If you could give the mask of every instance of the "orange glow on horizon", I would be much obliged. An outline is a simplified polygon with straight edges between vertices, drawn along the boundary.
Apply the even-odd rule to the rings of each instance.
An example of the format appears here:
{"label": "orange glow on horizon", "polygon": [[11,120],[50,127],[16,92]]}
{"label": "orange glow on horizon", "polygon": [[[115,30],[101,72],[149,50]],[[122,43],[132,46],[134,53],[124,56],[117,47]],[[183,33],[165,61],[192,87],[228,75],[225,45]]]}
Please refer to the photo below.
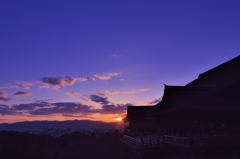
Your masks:
{"label": "orange glow on horizon", "polygon": [[114,122],[118,121],[118,122],[122,121],[122,117],[117,117],[120,115],[126,115],[124,114],[115,114],[117,115],[109,114],[104,114],[106,115],[98,114],[93,114],[88,116],[82,117],[66,117],[58,115],[52,115],[40,116],[22,115],[6,115],[4,116],[0,115],[1,121],[0,119],[0,123],[11,123],[27,121],[57,121],[74,120],[88,120],[97,121],[110,122]]}
{"label": "orange glow on horizon", "polygon": [[122,121],[122,118],[120,117],[117,118],[118,121]]}

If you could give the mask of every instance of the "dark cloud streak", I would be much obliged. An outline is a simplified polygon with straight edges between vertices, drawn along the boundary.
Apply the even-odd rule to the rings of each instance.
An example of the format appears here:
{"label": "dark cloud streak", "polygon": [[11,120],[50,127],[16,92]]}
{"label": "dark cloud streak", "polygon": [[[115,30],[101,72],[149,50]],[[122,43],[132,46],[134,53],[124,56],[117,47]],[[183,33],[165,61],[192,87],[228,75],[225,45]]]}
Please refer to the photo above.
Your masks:
{"label": "dark cloud streak", "polygon": [[21,114],[19,113],[14,109],[8,107],[10,106],[0,104],[0,114],[3,115],[10,115]]}
{"label": "dark cloud streak", "polygon": [[7,93],[3,92],[0,92],[0,101],[9,101],[10,99],[11,98],[7,98]]}
{"label": "dark cloud streak", "polygon": [[106,105],[110,103],[107,97],[103,97],[96,95],[95,96],[94,94],[90,96],[89,99],[95,102],[99,103],[103,105]]}
{"label": "dark cloud streak", "polygon": [[86,77],[80,78],[78,78],[66,76],[64,77],[46,77],[39,79],[42,81],[44,85],[39,87],[42,88],[49,88],[49,86],[51,86],[56,89],[64,87],[67,85],[72,85],[77,81],[81,82],[90,81],[95,81],[95,78]]}
{"label": "dark cloud streak", "polygon": [[13,95],[16,97],[23,96],[28,96],[32,94],[31,92],[17,92]]}

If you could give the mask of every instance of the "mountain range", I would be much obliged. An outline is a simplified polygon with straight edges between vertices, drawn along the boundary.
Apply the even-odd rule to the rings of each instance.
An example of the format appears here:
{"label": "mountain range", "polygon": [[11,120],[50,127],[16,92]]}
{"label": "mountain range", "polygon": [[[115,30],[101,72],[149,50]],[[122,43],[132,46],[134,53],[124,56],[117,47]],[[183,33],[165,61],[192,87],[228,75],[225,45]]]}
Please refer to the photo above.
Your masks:
{"label": "mountain range", "polygon": [[57,128],[76,129],[81,129],[100,128],[116,128],[117,124],[116,122],[107,123],[105,122],[100,121],[82,120],[68,120],[66,121],[28,121],[13,123],[10,124],[6,123],[0,124],[0,130],[13,130],[17,131],[43,129]]}

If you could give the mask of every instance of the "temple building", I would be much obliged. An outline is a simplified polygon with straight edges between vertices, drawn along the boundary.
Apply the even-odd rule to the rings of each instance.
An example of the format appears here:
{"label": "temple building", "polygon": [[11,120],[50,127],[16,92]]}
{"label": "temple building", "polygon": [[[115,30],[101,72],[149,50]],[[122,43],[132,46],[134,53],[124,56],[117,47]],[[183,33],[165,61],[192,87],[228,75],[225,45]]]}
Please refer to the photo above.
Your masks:
{"label": "temple building", "polygon": [[[158,151],[163,150],[166,152],[166,146],[173,151],[182,151],[176,156],[185,156],[182,158],[214,158],[211,153],[222,148],[226,151],[226,147],[234,147],[235,152],[232,149],[224,154],[226,158],[233,158],[240,155],[237,152],[240,145],[240,56],[235,58],[205,72],[199,75],[198,78],[189,83],[184,86],[177,86],[165,85],[162,101],[154,106],[129,106],[127,110],[127,115],[124,121],[129,123],[129,128],[128,130],[121,140],[122,141],[127,153],[133,156],[141,158],[143,150],[154,148]],[[186,151],[190,152],[191,149],[191,157],[186,155]],[[205,153],[201,153],[204,149]]]}

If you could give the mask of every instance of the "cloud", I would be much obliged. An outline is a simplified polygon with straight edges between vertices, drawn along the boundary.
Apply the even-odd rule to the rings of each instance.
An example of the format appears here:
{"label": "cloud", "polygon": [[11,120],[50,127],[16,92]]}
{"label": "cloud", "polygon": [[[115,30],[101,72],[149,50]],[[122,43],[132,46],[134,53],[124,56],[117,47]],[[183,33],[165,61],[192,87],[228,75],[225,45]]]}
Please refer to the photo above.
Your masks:
{"label": "cloud", "polygon": [[50,108],[52,107],[51,103],[47,102],[48,98],[46,101],[42,100],[39,100],[32,103],[21,104],[17,105],[13,105],[13,107],[15,110],[24,111],[33,111],[37,109],[44,108]]}
{"label": "cloud", "polygon": [[[134,104],[132,103],[122,104],[118,103],[114,103],[109,101],[109,98],[102,95],[93,94],[89,96],[83,95],[82,93],[74,92],[66,92],[67,95],[74,97],[87,98],[86,100],[88,100],[94,102],[99,103],[101,107],[99,108],[95,108],[92,106],[88,104],[83,104],[79,102],[56,102],[50,103],[49,100],[38,100],[34,102],[30,103],[26,103],[14,105],[10,107],[6,105],[0,105],[0,114],[3,115],[23,114],[28,115],[35,115],[33,116],[40,115],[42,116],[47,115],[61,115],[67,117],[80,116],[84,115],[84,116],[92,114],[105,114],[103,115],[112,114],[121,114],[126,113],[127,107],[127,106],[132,105]],[[13,96],[20,96],[29,95],[32,93],[30,92],[18,92]],[[1,92],[1,96],[5,98],[7,97],[6,93]],[[98,93],[101,94],[101,92]]]}
{"label": "cloud", "polygon": [[19,113],[15,110],[11,108],[8,107],[10,106],[0,104],[0,114],[3,115],[10,115],[21,114]]}
{"label": "cloud", "polygon": [[142,88],[137,91],[142,92],[146,92],[150,90],[147,88]]}
{"label": "cloud", "polygon": [[77,81],[81,82],[90,81],[95,81],[95,78],[86,77],[80,78],[78,78],[66,76],[67,77],[47,77],[41,78],[41,82],[42,81],[44,85],[43,85],[38,88],[50,88],[51,86],[55,89],[60,89],[58,88],[64,87],[68,85],[72,85]]}
{"label": "cloud", "polygon": [[101,109],[94,110],[97,112],[103,114],[118,114],[125,113],[127,108],[127,106],[129,106],[134,105],[130,103],[126,104],[117,104],[111,103],[107,97],[103,97],[96,95],[91,95],[90,98],[92,101],[102,104]]}
{"label": "cloud", "polygon": [[32,115],[45,115],[60,114],[64,116],[64,115],[77,114],[81,113],[85,114],[90,113],[95,113],[95,111],[92,106],[82,105],[84,104],[78,103],[68,102],[64,102],[50,103],[42,101],[37,101],[39,102],[32,103],[15,105],[13,106],[14,110],[20,111]]}
{"label": "cloud", "polygon": [[4,105],[0,104],[0,109],[3,109],[10,108],[6,105]]}
{"label": "cloud", "polygon": [[103,105],[106,105],[110,103],[107,97],[103,97],[96,95],[95,96],[94,94],[90,96],[89,99],[97,103],[99,103]]}
{"label": "cloud", "polygon": [[49,101],[53,101],[55,99],[48,98],[50,99],[37,100],[36,99],[35,103],[45,103]]}
{"label": "cloud", "polygon": [[3,92],[0,92],[0,97],[6,98],[7,97],[7,93]]}
{"label": "cloud", "polygon": [[29,88],[34,85],[32,84],[34,83],[28,82],[21,81],[23,82],[18,82],[20,83],[20,87],[24,89],[25,90],[31,89]]}
{"label": "cloud", "polygon": [[85,98],[89,98],[87,96],[81,93],[77,92],[66,92],[65,94],[72,97],[78,97],[83,100],[87,102],[91,101]]}
{"label": "cloud", "polygon": [[112,54],[113,57],[118,57],[120,55],[116,54]]}
{"label": "cloud", "polygon": [[81,78],[78,78],[79,82],[91,81],[95,81],[95,78],[85,77]]}
{"label": "cloud", "polygon": [[39,86],[39,88],[50,88],[50,85],[41,85],[43,86]]}
{"label": "cloud", "polygon": [[0,86],[0,89],[19,89],[19,86],[15,85],[10,85],[12,86]]}
{"label": "cloud", "polygon": [[28,96],[32,94],[31,92],[17,92],[13,95],[16,97],[24,96]]}
{"label": "cloud", "polygon": [[150,102],[148,102],[148,105],[155,105],[159,103],[162,99],[162,97],[160,97]]}
{"label": "cloud", "polygon": [[113,73],[105,73],[98,75],[94,75],[95,77],[101,80],[107,80],[111,79],[112,76],[118,76],[123,73],[119,72],[115,72]]}
{"label": "cloud", "polygon": [[[28,111],[29,114],[34,115],[47,115],[60,114],[63,116],[69,117],[74,116],[77,114],[85,115],[88,114],[94,114],[98,113],[103,114],[121,114],[126,112],[127,106],[131,105],[133,104],[122,104],[114,105],[110,104],[106,105],[102,105],[101,109],[93,109],[93,107],[79,103],[67,102],[60,102],[56,103],[52,103],[50,106],[42,108],[36,109],[36,107],[34,107],[34,110],[32,110]],[[29,110],[31,104],[27,105],[25,105],[25,108]],[[24,105],[22,105],[21,108],[24,108]]]}
{"label": "cloud", "polygon": [[120,81],[124,81],[126,79],[121,78]]}
{"label": "cloud", "polygon": [[29,111],[29,114],[34,115],[45,115],[60,114],[64,116],[68,116],[70,115],[82,113],[83,114],[91,113],[92,109],[92,106],[90,106],[84,105],[80,103],[63,102],[59,102],[57,103],[52,103],[51,105],[51,109],[50,107],[46,108],[42,108],[31,111]]}
{"label": "cloud", "polygon": [[150,90],[147,88],[140,88],[142,89],[127,91],[107,91],[109,90],[102,91],[98,91],[94,93],[97,95],[116,95],[131,94],[135,94],[139,92],[146,92]]}
{"label": "cloud", "polygon": [[17,85],[12,85],[4,86],[0,86],[0,89],[8,89],[6,90],[13,89],[17,89],[21,88],[25,90],[31,89],[29,88],[35,84],[31,82],[27,82],[23,81],[21,82],[17,82],[16,81]]}
{"label": "cloud", "polygon": [[23,104],[15,105],[12,106],[17,110],[33,110],[37,108],[38,107],[43,107],[47,105],[45,104],[31,103],[27,104]]}
{"label": "cloud", "polygon": [[66,92],[65,94],[70,96],[73,97],[79,96],[83,96],[83,94],[82,93],[74,92]]}
{"label": "cloud", "polygon": [[9,101],[11,99],[9,98],[0,97],[0,101]]}
{"label": "cloud", "polygon": [[7,98],[7,93],[3,92],[0,92],[0,101],[7,101],[11,99]]}
{"label": "cloud", "polygon": [[134,90],[130,91],[121,92],[119,91],[107,92],[107,94],[114,95],[127,94],[135,94],[137,92]]}
{"label": "cloud", "polygon": [[93,106],[87,105],[81,103],[69,102],[62,102],[50,103],[46,101],[38,101],[31,103],[13,105],[11,109],[9,106],[0,104],[0,114],[3,115],[23,114],[34,115],[60,115],[68,117],[74,116],[96,114],[96,113],[105,114],[121,114],[126,112],[127,108],[128,105],[132,105],[131,103],[125,104],[114,104],[108,101],[108,99],[106,98],[93,95],[94,96],[91,96],[92,100],[101,104],[101,108],[96,109],[95,110]]}
{"label": "cloud", "polygon": [[121,114],[126,112],[127,108],[127,106],[132,106],[132,104],[130,103],[126,103],[128,104],[124,104],[108,105],[102,105],[102,109],[100,109],[100,113],[103,114]]}
{"label": "cloud", "polygon": [[0,89],[8,89],[6,90],[13,89],[17,89],[21,88],[25,90],[31,89],[29,88],[35,84],[31,82],[27,82],[23,81],[21,82],[17,82],[16,81],[17,85],[1,86],[0,85]]}
{"label": "cloud", "polygon": [[105,91],[98,91],[94,93],[97,95],[105,95]]}
{"label": "cloud", "polygon": [[67,77],[47,77],[41,78],[41,79],[44,84],[48,84],[48,85],[52,86],[57,89],[61,87],[63,87],[67,85],[72,85],[79,79],[77,78],[71,77],[65,76]]}

